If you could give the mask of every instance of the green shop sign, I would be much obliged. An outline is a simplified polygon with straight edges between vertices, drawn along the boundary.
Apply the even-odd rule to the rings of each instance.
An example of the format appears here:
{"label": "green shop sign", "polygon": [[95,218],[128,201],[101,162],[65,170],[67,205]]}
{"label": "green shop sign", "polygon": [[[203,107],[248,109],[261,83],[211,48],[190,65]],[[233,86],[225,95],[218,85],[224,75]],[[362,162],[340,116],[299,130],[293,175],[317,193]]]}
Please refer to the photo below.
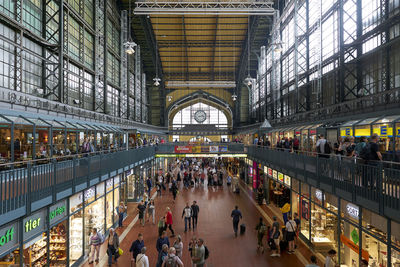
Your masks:
{"label": "green shop sign", "polygon": [[19,241],[18,223],[14,223],[5,226],[0,229],[0,257],[4,257],[4,254],[8,253],[10,249],[13,249],[15,245],[16,246],[18,245]]}
{"label": "green shop sign", "polygon": [[50,207],[49,212],[49,220],[50,224],[57,222],[63,219],[67,216],[66,207],[66,200],[64,200]]}
{"label": "green shop sign", "polygon": [[23,220],[23,234],[24,240],[25,240],[36,235],[41,233],[45,230],[46,226],[47,209],[43,209],[40,211],[35,213],[31,216],[28,217]]}

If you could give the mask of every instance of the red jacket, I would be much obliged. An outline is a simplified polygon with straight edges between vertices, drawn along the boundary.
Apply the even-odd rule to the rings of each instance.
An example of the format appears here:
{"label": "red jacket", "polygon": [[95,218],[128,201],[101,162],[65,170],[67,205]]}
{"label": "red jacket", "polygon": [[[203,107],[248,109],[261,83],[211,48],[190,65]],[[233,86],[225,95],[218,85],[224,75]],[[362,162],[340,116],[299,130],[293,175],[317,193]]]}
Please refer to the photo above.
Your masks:
{"label": "red jacket", "polygon": [[166,223],[167,225],[171,225],[173,224],[172,215],[172,214],[169,210],[166,215]]}

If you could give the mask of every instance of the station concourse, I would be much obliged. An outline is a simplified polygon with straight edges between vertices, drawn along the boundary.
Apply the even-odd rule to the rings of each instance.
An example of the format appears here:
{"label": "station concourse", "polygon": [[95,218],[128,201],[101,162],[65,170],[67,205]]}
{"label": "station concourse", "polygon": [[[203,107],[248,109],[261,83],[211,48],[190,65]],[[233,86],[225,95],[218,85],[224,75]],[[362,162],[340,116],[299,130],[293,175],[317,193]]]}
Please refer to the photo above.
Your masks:
{"label": "station concourse", "polygon": [[[172,266],[245,267],[249,266],[400,267],[400,0],[394,0],[172,0],[1,0],[0,5],[0,267],[146,266],[144,255],[132,262],[130,250],[133,241],[142,233],[150,266]],[[200,209],[198,229],[185,231],[185,222],[195,218],[197,207],[187,207],[195,199]],[[165,225],[170,242],[167,253],[157,251],[166,240],[157,238]],[[156,225],[140,220],[154,211]],[[136,257],[141,248],[140,240],[132,247]],[[177,235],[181,235],[183,244],[173,244]]]}

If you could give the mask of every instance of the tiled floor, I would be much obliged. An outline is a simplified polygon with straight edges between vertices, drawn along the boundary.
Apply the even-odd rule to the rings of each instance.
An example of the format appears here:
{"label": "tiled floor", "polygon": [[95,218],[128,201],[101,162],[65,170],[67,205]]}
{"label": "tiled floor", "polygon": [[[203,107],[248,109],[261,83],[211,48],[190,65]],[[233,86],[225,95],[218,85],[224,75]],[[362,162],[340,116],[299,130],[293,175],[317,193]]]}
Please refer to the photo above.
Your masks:
{"label": "tiled floor", "polygon": [[[183,238],[184,246],[183,261],[186,266],[191,266],[189,254],[187,247],[189,240],[194,234],[198,237],[203,238],[210,251],[210,256],[207,262],[207,267],[215,267],[219,266],[223,267],[272,266],[288,266],[293,267],[300,266],[304,266],[296,255],[292,255],[283,253],[281,258],[269,257],[271,253],[267,250],[264,254],[258,254],[256,250],[257,240],[254,228],[259,218],[262,214],[253,201],[250,201],[249,195],[243,191],[240,195],[234,194],[225,186],[217,188],[207,187],[202,187],[188,190],[182,189],[178,195],[176,203],[173,203],[171,194],[164,193],[162,197],[156,197],[156,220],[163,216],[167,206],[172,207],[174,223],[173,227],[176,234],[180,234]],[[135,223],[121,243],[121,247],[125,252],[114,266],[127,267],[131,266],[129,250],[131,243],[136,239],[139,232],[144,233],[144,239],[151,266],[156,266],[157,255],[155,246],[157,237],[157,227],[151,223],[148,223],[143,227]],[[181,219],[182,211],[187,201],[191,202],[197,200],[200,210],[198,229],[184,233],[184,221]],[[245,234],[236,238],[234,236],[230,214],[235,205],[238,205],[243,215],[243,223],[247,225],[247,230]],[[106,266],[105,245],[103,245],[102,258],[99,264],[90,265],[86,262],[83,266]],[[130,207],[129,218],[124,222],[125,226],[122,230],[126,231],[127,224],[134,223],[132,212],[135,207]],[[268,216],[271,214],[264,212],[264,215]],[[170,242],[173,243],[173,238],[170,238]]]}

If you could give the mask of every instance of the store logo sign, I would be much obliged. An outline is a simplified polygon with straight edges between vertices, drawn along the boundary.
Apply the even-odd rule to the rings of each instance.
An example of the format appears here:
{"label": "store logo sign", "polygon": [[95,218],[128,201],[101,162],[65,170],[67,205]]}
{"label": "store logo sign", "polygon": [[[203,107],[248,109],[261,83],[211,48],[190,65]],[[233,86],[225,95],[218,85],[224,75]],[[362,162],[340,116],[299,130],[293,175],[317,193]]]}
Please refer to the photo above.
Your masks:
{"label": "store logo sign", "polygon": [[9,229],[0,237],[0,247],[4,246],[4,245],[9,243],[10,242],[14,239],[14,227],[13,227]]}
{"label": "store logo sign", "polygon": [[381,126],[381,136],[386,136],[387,134],[387,126],[385,125],[383,126]]}
{"label": "store logo sign", "polygon": [[65,205],[58,207],[54,210],[50,212],[49,217],[50,221],[51,221],[57,217],[58,217],[64,214],[66,210],[66,209]]}
{"label": "store logo sign", "polygon": [[346,205],[346,209],[348,214],[352,217],[356,219],[360,218],[359,217],[359,209],[358,207],[354,205],[349,203],[349,204]]}
{"label": "store logo sign", "polygon": [[25,222],[25,232],[27,233],[34,229],[35,229],[40,226],[40,224],[41,218],[36,218],[38,219],[32,219],[34,220],[31,219]]}
{"label": "store logo sign", "polygon": [[350,136],[350,132],[351,128],[345,128],[345,134],[346,136]]}

